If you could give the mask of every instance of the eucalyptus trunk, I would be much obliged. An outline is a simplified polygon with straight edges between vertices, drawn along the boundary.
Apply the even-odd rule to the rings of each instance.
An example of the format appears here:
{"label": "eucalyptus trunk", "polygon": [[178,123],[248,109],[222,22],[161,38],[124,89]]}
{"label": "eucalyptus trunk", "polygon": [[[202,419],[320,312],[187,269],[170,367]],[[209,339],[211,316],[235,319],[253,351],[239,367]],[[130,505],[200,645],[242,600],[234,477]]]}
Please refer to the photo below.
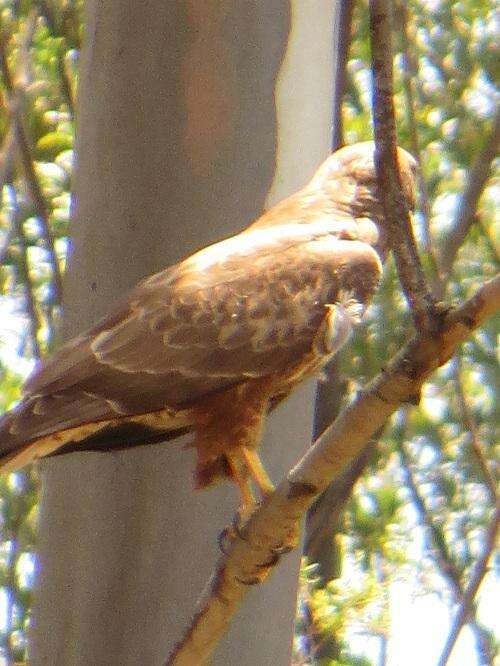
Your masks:
{"label": "eucalyptus trunk", "polygon": [[[333,2],[295,1],[219,3],[112,0],[87,2],[86,43],[81,64],[72,240],[64,291],[65,337],[74,336],[110,309],[137,280],[250,223],[267,205],[303,184],[330,149]],[[181,440],[115,453],[80,453],[41,462],[43,484],[40,523],[40,566],[29,662],[35,665],[160,665],[189,620],[218,555],[217,535],[231,520],[238,496],[228,483],[197,493],[192,490],[193,452]],[[295,608],[299,553],[293,553],[264,587],[255,590],[215,655],[214,664],[289,664]],[[263,444],[263,458],[272,477],[277,481],[310,443],[314,386],[309,383],[274,413]]]}

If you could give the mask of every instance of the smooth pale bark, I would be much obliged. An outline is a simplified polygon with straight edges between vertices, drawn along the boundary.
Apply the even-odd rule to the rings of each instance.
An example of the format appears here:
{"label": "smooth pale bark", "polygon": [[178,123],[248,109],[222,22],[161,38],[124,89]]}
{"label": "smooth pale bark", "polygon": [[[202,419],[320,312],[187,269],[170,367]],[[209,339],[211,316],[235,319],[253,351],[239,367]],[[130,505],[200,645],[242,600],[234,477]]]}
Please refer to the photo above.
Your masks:
{"label": "smooth pale bark", "polygon": [[[328,1],[266,2],[136,2],[132,0],[88,1],[87,41],[81,69],[78,145],[72,246],[65,288],[65,330],[68,337],[88,326],[109,309],[138,280],[202,246],[242,228],[261,212],[267,195],[274,201],[303,183],[329,150],[331,117],[332,3]],[[160,665],[190,617],[217,555],[217,534],[230,520],[238,498],[228,483],[196,494],[192,490],[193,455],[180,441],[113,454],[82,453],[43,462],[40,531],[40,568],[29,662],[35,666]],[[299,555],[292,555],[265,587],[254,590],[217,652],[213,664],[289,664]],[[312,385],[304,387],[270,418],[263,456],[273,478],[278,480],[310,443]],[[277,108],[274,97],[278,74]]]}

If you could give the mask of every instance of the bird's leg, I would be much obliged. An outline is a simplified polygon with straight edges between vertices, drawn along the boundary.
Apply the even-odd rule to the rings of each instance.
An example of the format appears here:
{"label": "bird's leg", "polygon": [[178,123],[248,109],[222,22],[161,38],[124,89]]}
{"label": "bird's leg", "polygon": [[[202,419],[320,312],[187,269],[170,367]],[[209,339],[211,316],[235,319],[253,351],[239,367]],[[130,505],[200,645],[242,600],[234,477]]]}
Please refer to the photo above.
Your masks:
{"label": "bird's leg", "polygon": [[240,494],[240,505],[238,512],[240,519],[245,519],[252,513],[256,506],[256,502],[251,485],[250,478],[247,467],[243,462],[241,458],[236,452],[233,453],[227,452],[226,457],[234,480],[238,487]]}
{"label": "bird's leg", "polygon": [[240,504],[233,518],[232,524],[224,529],[219,535],[218,540],[221,551],[225,554],[227,554],[230,542],[237,534],[242,539],[242,527],[254,511],[257,504],[251,485],[250,476],[246,465],[239,454],[235,451],[234,453],[226,452],[225,456],[230,469],[232,478],[238,487],[240,494]]}
{"label": "bird's leg", "polygon": [[[241,451],[247,467],[250,474],[261,495],[261,499],[264,499],[273,492],[275,488],[269,477],[255,448],[242,446]],[[260,569],[266,570],[275,566],[280,556],[295,548],[299,539],[299,534],[298,529],[290,532],[286,541],[272,550],[273,555],[270,560],[259,565]]]}
{"label": "bird's leg", "polygon": [[267,473],[263,465],[258,453],[254,448],[246,446],[242,446],[241,451],[247,467],[254,482],[258,489],[262,500],[274,491],[274,486]]}
{"label": "bird's leg", "polygon": [[[264,467],[256,449],[250,445],[241,445],[230,452],[226,452],[226,457],[233,479],[240,489],[241,503],[231,526],[225,529],[219,536],[219,547],[224,554],[229,555],[231,540],[235,537],[246,540],[244,529],[245,524],[252,514],[257,506],[251,486],[252,479],[259,492],[261,500],[265,499],[268,495],[274,491],[274,487]],[[271,548],[269,556],[262,562],[256,565],[255,570],[245,579],[238,579],[242,584],[251,585],[261,582],[267,577],[269,570],[276,566],[281,556],[296,546],[298,539],[298,534],[291,534],[289,542],[281,544],[275,548]]]}
{"label": "bird's leg", "polygon": [[227,541],[236,535],[241,536],[243,527],[257,507],[254,489],[260,502],[275,489],[262,464],[257,452],[257,448],[261,440],[263,423],[273,391],[273,385],[267,381],[256,381],[230,388],[223,393],[214,395],[207,399],[197,414],[196,435],[192,445],[199,451],[195,477],[198,487],[204,487],[221,475],[230,477],[238,487],[240,496],[240,504],[232,525],[224,530],[219,539],[221,549],[225,552]]}
{"label": "bird's leg", "polygon": [[235,515],[231,529],[226,529],[220,539],[221,549],[225,552],[224,544],[235,532],[242,538],[242,528],[255,510],[258,504],[252,489],[251,482],[252,479],[258,490],[261,502],[274,490],[274,486],[269,477],[255,448],[243,445],[233,450],[232,454],[228,452],[226,456],[233,478],[239,489],[241,498],[240,505]]}

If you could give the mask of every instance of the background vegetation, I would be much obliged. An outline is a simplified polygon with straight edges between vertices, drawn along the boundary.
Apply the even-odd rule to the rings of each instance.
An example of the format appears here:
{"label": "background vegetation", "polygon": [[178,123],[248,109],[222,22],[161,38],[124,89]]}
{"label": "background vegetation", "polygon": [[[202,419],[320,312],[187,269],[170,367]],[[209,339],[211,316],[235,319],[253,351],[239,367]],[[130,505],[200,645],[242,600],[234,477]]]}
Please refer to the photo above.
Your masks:
{"label": "background vegetation", "polygon": [[[498,584],[494,559],[488,560],[498,483],[497,374],[494,339],[498,328],[493,321],[476,333],[455,357],[426,384],[422,403],[399,411],[377,445],[366,453],[367,464],[343,513],[326,533],[308,532],[319,556],[306,560],[301,577],[295,651],[296,664],[386,664],[397,648],[397,593],[430,598],[450,614],[450,635],[421,636],[420,643],[442,641],[442,665],[461,627],[451,622],[464,607],[477,664],[492,664],[497,651],[493,608],[484,592]],[[61,277],[67,248],[78,58],[82,29],[82,2],[69,0],[33,1],[0,0],[0,282],[1,296],[0,365],[2,410],[12,405],[33,362],[52,348],[60,316]],[[495,49],[498,20],[491,2],[412,1],[397,4],[395,32],[399,142],[420,161],[422,181],[416,228],[424,262],[435,291],[441,298],[463,300],[498,269],[498,221],[494,219],[495,181],[490,175],[500,134],[497,104],[498,54]],[[34,470],[0,479],[0,650],[9,661],[24,661],[35,565],[37,481]],[[408,333],[406,311],[392,263],[388,263],[383,284],[366,323],[340,362],[344,401],[398,349]],[[342,109],[344,141],[348,143],[371,138],[371,92],[367,5],[359,1],[354,8]],[[473,603],[467,601],[467,585],[475,575],[487,579]]]}

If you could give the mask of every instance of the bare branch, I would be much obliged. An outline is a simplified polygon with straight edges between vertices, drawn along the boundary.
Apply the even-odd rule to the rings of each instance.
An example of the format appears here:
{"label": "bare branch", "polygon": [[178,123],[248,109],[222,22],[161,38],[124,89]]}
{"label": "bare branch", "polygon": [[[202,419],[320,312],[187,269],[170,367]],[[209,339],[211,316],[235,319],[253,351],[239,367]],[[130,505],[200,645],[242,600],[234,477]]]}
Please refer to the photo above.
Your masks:
{"label": "bare branch", "polygon": [[[339,493],[339,483],[333,488],[329,488],[317,500],[311,508],[306,520],[304,554],[320,565],[322,577],[326,579],[332,578],[333,574],[331,563],[335,560],[333,551],[336,547],[333,537],[334,525],[338,523],[343,507],[352,487],[364,468],[368,457],[362,453],[360,461],[353,461],[351,469],[347,470],[341,484],[342,489]],[[352,35],[352,20],[354,5],[353,0],[347,0],[339,4],[334,32],[336,57],[335,64],[332,121],[333,128],[332,141],[332,151],[336,150],[344,144],[342,111],[346,85],[346,71]],[[341,405],[341,398],[345,393],[345,387],[339,371],[341,356],[339,352],[323,370],[323,381],[318,383],[315,402],[314,429],[313,440],[337,416]]]}
{"label": "bare branch", "polygon": [[0,265],[4,265],[10,256],[10,248],[12,240],[14,236],[14,232],[12,226],[6,232],[4,237],[0,243]]}
{"label": "bare branch", "polygon": [[445,281],[450,275],[455,258],[471,227],[477,221],[477,207],[482,193],[489,178],[493,161],[497,157],[500,141],[500,107],[496,113],[491,131],[485,142],[484,146],[477,156],[468,176],[465,190],[460,200],[456,217],[441,254],[440,269],[442,280]]}
{"label": "bare branch", "polygon": [[6,35],[2,30],[0,25],[0,67],[8,97],[7,104],[9,111],[16,141],[27,184],[37,215],[41,222],[43,242],[48,253],[52,271],[52,279],[53,297],[56,304],[60,305],[62,296],[62,277],[50,227],[48,207],[43,194],[35,168],[35,164],[21,112],[22,101],[19,89],[14,85],[5,47],[7,42]]}
{"label": "bare branch", "polygon": [[[29,324],[29,330],[33,356],[38,360],[42,356],[38,339],[38,333],[41,327],[33,283],[29,270],[28,251],[28,244],[25,237],[23,224],[19,214],[17,203],[14,195],[10,231],[7,236],[7,242],[4,248],[0,248],[0,261],[8,251],[14,234],[18,237],[20,251],[17,257],[16,266],[19,281],[23,287]],[[0,168],[0,196],[5,184],[10,183],[15,147],[15,130],[10,126],[3,141]],[[18,77],[27,80],[28,61],[27,52],[32,39],[36,20],[36,15],[32,13],[27,22],[20,48],[23,53],[22,65],[19,69]]]}
{"label": "bare branch", "polygon": [[[437,526],[421,495],[411,468],[410,457],[402,440],[399,446],[400,461],[405,483],[410,493],[412,503],[417,511],[421,524],[425,527],[431,541],[429,551],[438,569],[447,582],[452,591],[455,603],[462,603],[464,598],[464,592],[461,580],[461,575],[452,558],[443,535]],[[476,613],[475,605],[471,604],[469,621],[475,635],[478,648],[483,655],[488,655],[491,662],[491,652],[488,639],[475,617]]]}
{"label": "bare branch", "polygon": [[411,464],[409,455],[403,442],[399,445],[399,451],[401,466],[406,487],[409,491],[413,505],[417,511],[421,524],[426,528],[432,544],[431,550],[438,568],[452,590],[455,598],[458,603],[462,598],[463,592],[460,580],[460,574],[452,559],[442,535],[429,513],[425,504],[424,500],[420,494],[417,484],[411,469]]}
{"label": "bare branch", "polygon": [[304,553],[310,561],[321,564],[320,575],[325,580],[332,578],[330,568],[325,563],[325,557],[322,557],[325,542],[332,543],[334,531],[338,531],[338,523],[346,504],[350,497],[354,486],[363,473],[374,452],[380,433],[376,434],[347,467],[334,480],[322,494],[311,506],[307,515],[306,534],[304,541]]}
{"label": "bare branch", "polygon": [[13,525],[5,539],[10,541],[11,546],[8,552],[8,558],[6,564],[6,578],[4,585],[8,592],[4,620],[6,625],[4,630],[6,635],[3,647],[5,651],[5,657],[8,664],[15,664],[15,657],[13,647],[12,635],[15,630],[15,624],[14,620],[15,614],[16,591],[17,587],[16,572],[20,557],[21,551],[18,536],[18,531],[20,528],[19,521],[15,522],[18,523]]}
{"label": "bare branch", "polygon": [[346,88],[346,71],[348,56],[352,35],[352,21],[354,6],[354,0],[344,0],[339,4],[337,22],[335,29],[335,33],[337,37],[337,42],[335,46],[335,51],[336,55],[335,62],[334,88],[333,95],[333,122],[332,151],[336,150],[344,144],[343,135],[343,120],[342,111],[345,88]]}
{"label": "bare branch", "polygon": [[291,543],[296,536],[299,522],[307,509],[315,499],[359,452],[401,404],[414,400],[428,376],[451,357],[458,346],[486,319],[500,309],[500,275],[483,285],[473,297],[444,316],[438,333],[420,332],[392,359],[384,370],[360,392],[356,398],[325,431],[276,489],[256,511],[231,543],[226,554],[219,561],[189,629],[166,663],[177,666],[205,663],[245,596],[249,585],[264,580],[277,560],[276,553]]}
{"label": "bare branch", "polygon": [[374,82],[373,108],[374,132],[376,145],[375,156],[380,196],[389,237],[402,287],[412,312],[416,328],[432,329],[434,304],[426,283],[413,234],[410,218],[402,188],[398,166],[395,114],[393,98],[392,37],[391,4],[388,0],[370,0],[370,33]]}
{"label": "bare branch", "polygon": [[20,252],[17,258],[16,267],[18,274],[18,280],[23,287],[27,312],[28,316],[30,337],[33,355],[38,361],[41,357],[41,351],[38,339],[38,333],[41,328],[40,318],[38,312],[34,286],[29,269],[28,252],[28,244],[24,232],[24,227],[19,212],[16,200],[14,196],[11,218],[12,224],[19,242]]}
{"label": "bare branch", "polygon": [[0,192],[2,191],[5,184],[10,181],[10,175],[13,168],[13,164],[15,144],[14,133],[11,127],[9,127],[5,134],[0,154]]}
{"label": "bare branch", "polygon": [[471,610],[477,592],[488,569],[488,563],[495,546],[500,518],[500,502],[496,508],[487,532],[482,555],[477,561],[473,569],[470,580],[461,603],[456,614],[442,653],[437,666],[445,666],[448,661],[461,630],[466,622]]}
{"label": "bare branch", "polygon": [[466,432],[470,434],[470,443],[472,451],[475,457],[482,475],[485,486],[488,492],[490,500],[494,506],[497,501],[497,485],[494,477],[489,468],[487,460],[485,458],[479,439],[478,429],[472,415],[468,400],[463,387],[460,359],[458,355],[454,360],[454,379],[457,391],[456,394],[461,415]]}
{"label": "bare branch", "polygon": [[39,0],[38,5],[41,13],[53,35],[62,37],[62,43],[59,48],[57,54],[57,62],[59,75],[61,83],[61,90],[67,104],[70,113],[73,119],[75,116],[75,104],[73,88],[70,78],[67,71],[65,61],[66,43],[66,39],[59,27],[53,10],[49,3],[44,0]]}
{"label": "bare branch", "polygon": [[431,259],[433,274],[437,276],[437,264],[430,232],[431,207],[427,185],[423,172],[421,150],[415,114],[415,82],[417,78],[417,68],[414,55],[411,49],[408,34],[408,11],[406,2],[397,2],[398,31],[401,37],[402,49],[402,66],[403,88],[405,99],[405,107],[410,136],[411,151],[416,160],[419,167],[417,175],[418,181],[418,188],[420,195],[420,204],[423,220],[423,243],[425,251]]}

